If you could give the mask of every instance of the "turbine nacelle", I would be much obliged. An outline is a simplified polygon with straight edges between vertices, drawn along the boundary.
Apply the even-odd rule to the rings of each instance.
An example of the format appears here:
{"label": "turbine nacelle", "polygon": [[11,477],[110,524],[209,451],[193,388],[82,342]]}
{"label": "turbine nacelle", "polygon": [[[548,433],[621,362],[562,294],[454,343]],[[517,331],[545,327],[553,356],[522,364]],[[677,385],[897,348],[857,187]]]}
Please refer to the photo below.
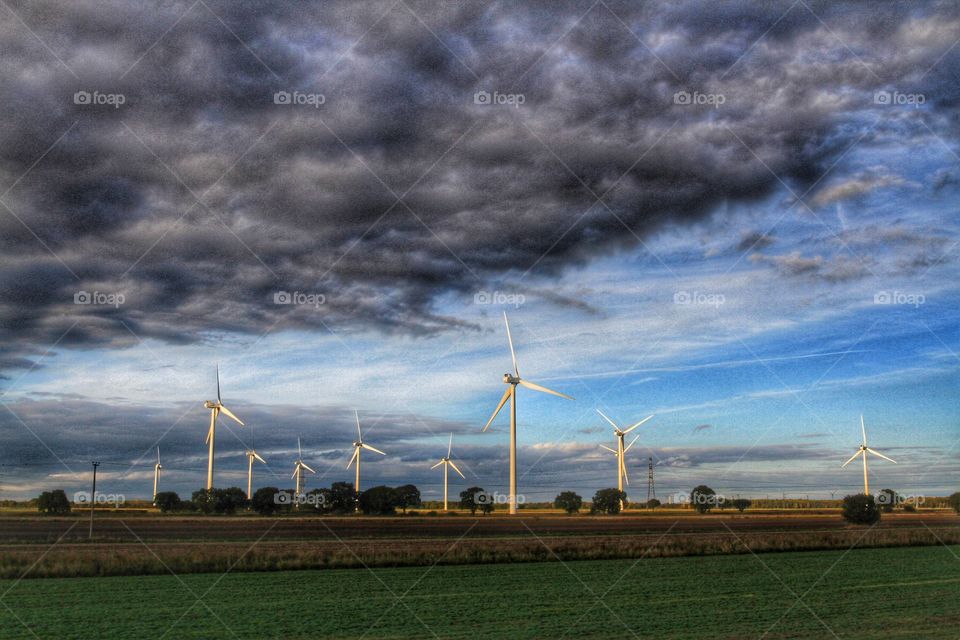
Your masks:
{"label": "turbine nacelle", "polygon": [[508,373],[504,373],[503,376],[503,382],[506,384],[510,384],[514,385],[519,384],[521,380],[519,376],[515,376]]}
{"label": "turbine nacelle", "polygon": [[204,407],[208,409],[219,409],[221,406],[220,402],[210,401],[209,400],[204,402]]}

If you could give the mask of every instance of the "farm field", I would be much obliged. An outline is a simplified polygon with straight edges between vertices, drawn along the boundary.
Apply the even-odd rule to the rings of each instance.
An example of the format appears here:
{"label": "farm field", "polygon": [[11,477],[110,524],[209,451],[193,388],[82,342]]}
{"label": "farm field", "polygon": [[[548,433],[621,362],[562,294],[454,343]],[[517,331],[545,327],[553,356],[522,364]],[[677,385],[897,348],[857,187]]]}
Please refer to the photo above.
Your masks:
{"label": "farm field", "polygon": [[572,638],[581,637],[736,638],[754,637],[779,638],[955,638],[960,619],[960,547],[931,547],[654,559],[309,571],[1,581],[0,637],[5,638],[287,638]]}

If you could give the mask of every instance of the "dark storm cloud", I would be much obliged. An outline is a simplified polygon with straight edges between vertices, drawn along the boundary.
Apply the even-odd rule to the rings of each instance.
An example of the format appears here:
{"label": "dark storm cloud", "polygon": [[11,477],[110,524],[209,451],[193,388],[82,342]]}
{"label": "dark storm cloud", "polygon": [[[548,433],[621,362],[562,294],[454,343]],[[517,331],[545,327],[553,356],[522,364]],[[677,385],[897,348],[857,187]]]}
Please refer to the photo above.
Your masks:
{"label": "dark storm cloud", "polygon": [[[703,217],[720,203],[755,200],[781,188],[781,179],[803,194],[864,132],[867,118],[906,136],[929,127],[948,142],[955,138],[959,49],[949,50],[959,9],[950,3],[844,3],[612,2],[596,5],[574,2],[485,3],[469,2],[249,2],[9,0],[0,10],[0,72],[4,80],[0,159],[5,208],[0,207],[0,369],[23,367],[60,339],[59,347],[125,347],[142,337],[187,343],[221,330],[259,335],[273,327],[314,329],[355,327],[418,334],[471,327],[437,308],[438,297],[453,292],[465,297],[528,271],[545,277],[613,250],[629,248],[650,232]],[[899,111],[874,104],[874,92],[891,88],[928,95],[928,110]],[[323,295],[323,304],[274,304],[279,291]],[[323,104],[274,104],[277,91],[324,96]],[[123,304],[73,304],[79,291],[123,297]],[[508,105],[474,104],[477,91],[522,96]],[[675,95],[687,96],[723,96],[724,104],[676,104]],[[805,266],[792,258],[778,264],[791,273]],[[577,307],[578,301],[556,297],[554,303]]]}

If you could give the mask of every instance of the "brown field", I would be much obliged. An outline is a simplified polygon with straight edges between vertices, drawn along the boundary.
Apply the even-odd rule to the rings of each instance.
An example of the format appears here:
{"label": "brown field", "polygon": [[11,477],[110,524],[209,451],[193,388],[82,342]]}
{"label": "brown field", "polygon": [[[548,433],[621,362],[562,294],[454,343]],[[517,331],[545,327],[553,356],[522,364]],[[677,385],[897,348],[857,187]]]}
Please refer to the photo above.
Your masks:
{"label": "brown field", "polygon": [[845,525],[837,513],[717,514],[698,516],[687,511],[654,515],[568,516],[529,513],[518,516],[388,517],[195,517],[139,515],[106,512],[97,516],[95,540],[87,541],[88,521],[82,514],[61,518],[14,516],[0,517],[0,578],[118,575],[363,567],[685,556],[774,551],[816,550],[960,543],[960,517],[947,512],[885,514],[880,524],[872,528]]}

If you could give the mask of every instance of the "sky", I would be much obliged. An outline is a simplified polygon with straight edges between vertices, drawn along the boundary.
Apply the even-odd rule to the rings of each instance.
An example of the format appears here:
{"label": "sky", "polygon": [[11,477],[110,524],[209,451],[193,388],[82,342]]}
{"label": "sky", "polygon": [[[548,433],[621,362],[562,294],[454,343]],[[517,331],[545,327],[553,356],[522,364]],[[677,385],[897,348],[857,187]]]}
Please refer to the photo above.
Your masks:
{"label": "sky", "polygon": [[0,49],[0,499],[24,499],[53,488],[87,490],[92,460],[101,461],[97,488],[132,499],[150,497],[158,446],[163,467],[160,488],[188,494],[205,482],[209,412],[202,403],[216,397],[218,366],[223,402],[247,424],[218,423],[216,486],[246,486],[246,449],[261,453],[253,485],[290,487],[299,436],[310,488],[347,480],[358,411],[365,440],[388,455],[364,457],[362,485],[415,483],[427,500],[441,497],[440,460],[453,433],[453,457],[467,477],[451,486],[507,493],[507,413],[480,432],[504,390],[502,375],[512,367],[504,320],[508,314],[522,377],[575,397],[572,401],[521,388],[518,401],[519,493],[528,502],[617,485],[613,431],[596,410],[627,426],[652,414],[627,456],[630,498],[646,500],[648,460],[654,467],[656,497],[664,501],[705,483],[726,495],[828,497],[862,491],[862,467],[841,465],[860,446],[862,414],[871,446],[898,462],[870,459],[871,486],[923,497],[952,493],[960,477],[958,278],[960,178],[960,8],[950,2],[461,2],[289,2],[6,0],[0,7]]}

